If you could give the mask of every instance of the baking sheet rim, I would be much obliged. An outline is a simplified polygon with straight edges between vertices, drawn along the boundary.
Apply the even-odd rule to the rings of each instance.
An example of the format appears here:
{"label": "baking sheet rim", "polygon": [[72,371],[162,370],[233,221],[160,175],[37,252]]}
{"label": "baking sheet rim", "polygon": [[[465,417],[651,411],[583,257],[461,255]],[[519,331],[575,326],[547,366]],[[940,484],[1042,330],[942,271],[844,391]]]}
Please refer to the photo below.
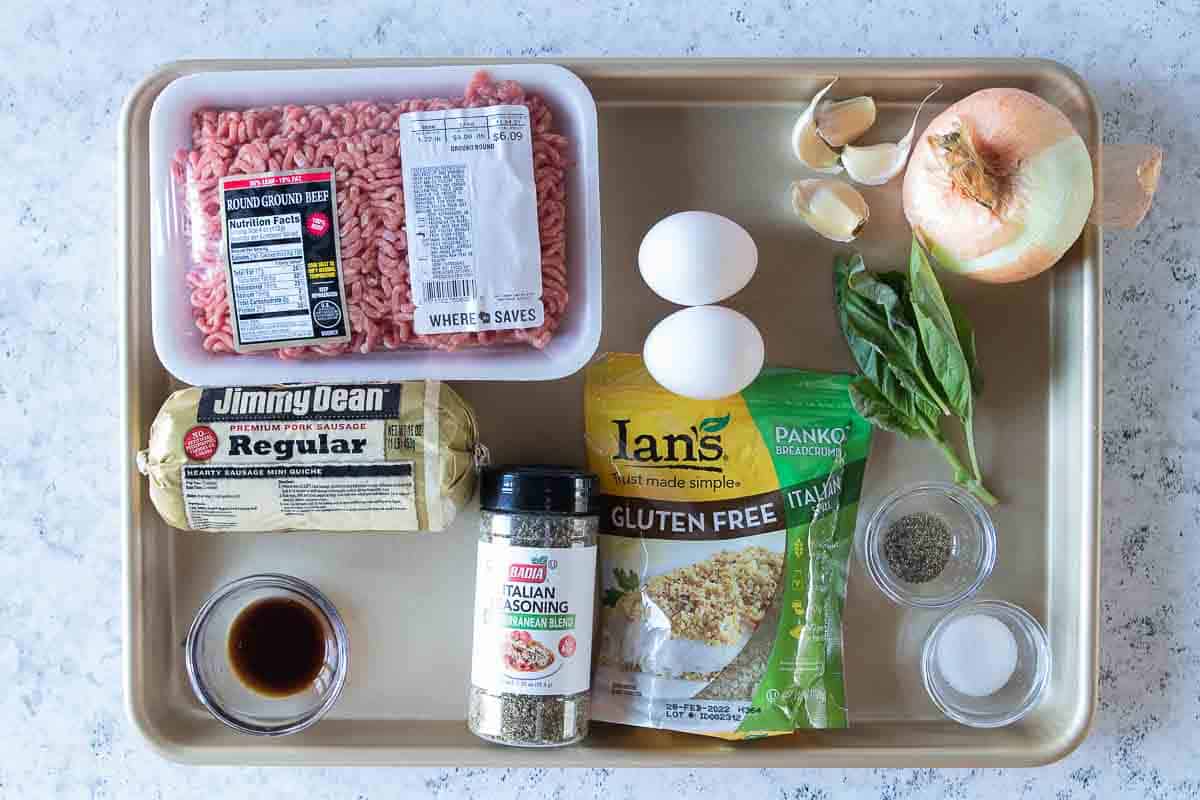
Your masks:
{"label": "baking sheet rim", "polygon": [[[122,456],[122,608],[123,636],[122,683],[126,713],[132,725],[154,750],[169,760],[198,764],[276,764],[453,766],[466,763],[504,767],[520,763],[560,766],[702,766],[774,767],[791,766],[932,766],[955,767],[1035,766],[1055,762],[1072,752],[1087,736],[1095,714],[1098,653],[1100,482],[1099,452],[1101,397],[1102,231],[1096,226],[1084,232],[1087,260],[1094,266],[1084,274],[1085,313],[1084,388],[1081,411],[1085,416],[1084,482],[1083,536],[1080,566],[1091,574],[1080,582],[1081,669],[1086,672],[1082,703],[1070,708],[1070,724],[1033,751],[972,748],[962,743],[928,748],[884,746],[790,748],[720,744],[721,751],[736,754],[734,763],[714,760],[713,741],[696,737],[697,745],[649,750],[587,746],[557,750],[517,751],[484,745],[471,749],[443,747],[253,747],[213,747],[180,743],[156,727],[136,686],[142,665],[136,621],[144,609],[134,602],[141,569],[137,523],[146,493],[132,456],[144,435],[133,427],[131,411],[140,391],[131,357],[136,332],[149,322],[134,319],[130,295],[135,285],[130,271],[137,258],[129,232],[139,224],[131,209],[139,190],[131,186],[135,164],[130,141],[133,124],[144,124],[150,105],[139,106],[147,92],[160,89],[179,75],[206,69],[349,68],[364,66],[424,66],[471,63],[524,63],[531,59],[389,59],[183,60],[164,65],[133,87],[121,110],[118,137],[116,224],[120,337]],[[653,69],[662,77],[720,68],[757,73],[855,74],[859,76],[889,69],[944,75],[950,70],[971,74],[1026,75],[1038,70],[1055,73],[1087,97],[1090,135],[1100,167],[1099,107],[1091,90],[1077,73],[1057,62],[1041,59],[565,59],[552,60],[572,70]],[[906,738],[913,739],[923,725],[912,725]]]}

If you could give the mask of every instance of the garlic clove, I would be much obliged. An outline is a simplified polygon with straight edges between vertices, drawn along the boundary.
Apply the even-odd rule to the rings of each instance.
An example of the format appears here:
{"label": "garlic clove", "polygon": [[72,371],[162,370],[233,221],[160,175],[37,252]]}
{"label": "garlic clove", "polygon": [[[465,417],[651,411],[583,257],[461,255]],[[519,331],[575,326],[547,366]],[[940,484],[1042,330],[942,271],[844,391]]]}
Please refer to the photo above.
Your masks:
{"label": "garlic clove", "polygon": [[886,184],[902,172],[906,164],[914,142],[916,127],[920,114],[928,100],[943,87],[940,83],[920,103],[908,132],[898,143],[884,143],[860,147],[848,145],[842,149],[841,159],[848,176],[857,183],[874,186]]}
{"label": "garlic clove", "polygon": [[872,126],[876,119],[876,107],[873,98],[866,96],[860,96],[851,99],[825,103],[816,110],[814,117],[818,136],[831,148],[842,147],[856,140]]}
{"label": "garlic clove", "polygon": [[795,213],[820,235],[837,242],[851,242],[857,237],[869,219],[869,209],[865,200],[857,190],[845,182],[829,179],[808,179],[796,181],[792,184],[792,202]]}
{"label": "garlic clove", "polygon": [[855,182],[866,185],[876,186],[885,184],[897,176],[902,170],[908,155],[908,150],[895,143],[884,143],[862,147],[847,146],[842,154],[843,164],[848,176]]}
{"label": "garlic clove", "polygon": [[793,127],[791,143],[793,151],[798,160],[812,170],[827,174],[835,174],[841,172],[842,168],[838,161],[838,153],[827,145],[818,134],[815,119],[816,111],[820,106],[824,96],[836,82],[836,78],[815,96]]}

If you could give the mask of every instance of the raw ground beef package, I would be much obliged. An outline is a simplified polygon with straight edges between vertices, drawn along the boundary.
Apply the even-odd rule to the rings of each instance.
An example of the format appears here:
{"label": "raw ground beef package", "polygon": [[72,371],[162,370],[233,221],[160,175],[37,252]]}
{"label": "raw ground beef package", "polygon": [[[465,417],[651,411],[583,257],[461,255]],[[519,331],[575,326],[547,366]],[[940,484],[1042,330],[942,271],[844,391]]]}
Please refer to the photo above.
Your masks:
{"label": "raw ground beef package", "polygon": [[[181,279],[189,290],[195,325],[202,332],[205,351],[224,354],[235,350],[225,267],[220,182],[224,176],[333,168],[341,269],[350,326],[349,341],[325,345],[282,347],[275,351],[281,357],[327,356],[411,347],[449,349],[501,343],[520,343],[543,349],[553,336],[567,304],[565,177],[567,168],[567,139],[556,133],[550,109],[541,97],[527,94],[516,81],[494,81],[480,71],[466,87],[462,97],[417,98],[385,103],[362,99],[327,105],[280,105],[243,109],[201,109],[192,115],[192,146],[177,153],[171,170],[175,183],[183,191],[190,234],[191,265]],[[499,106],[523,106],[528,109],[544,321],[535,327],[421,334],[414,329],[415,296],[410,281],[408,236],[401,156],[401,115],[411,112]]]}

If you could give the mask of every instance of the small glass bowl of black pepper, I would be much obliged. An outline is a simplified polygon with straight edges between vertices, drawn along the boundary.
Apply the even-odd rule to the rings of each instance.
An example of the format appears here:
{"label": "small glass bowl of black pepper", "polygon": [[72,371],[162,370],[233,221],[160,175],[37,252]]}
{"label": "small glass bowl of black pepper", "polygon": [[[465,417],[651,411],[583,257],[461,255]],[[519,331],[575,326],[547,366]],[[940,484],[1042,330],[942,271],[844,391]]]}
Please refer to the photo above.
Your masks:
{"label": "small glass bowl of black pepper", "polygon": [[867,524],[864,548],[868,572],[881,591],[897,604],[917,608],[944,609],[952,607],[973,596],[989,577],[996,560],[996,532],[992,519],[983,505],[968,492],[953,484],[930,482],[906,487],[890,495],[882,502]]}
{"label": "small glass bowl of black pepper", "polygon": [[346,680],[349,654],[347,630],[335,607],[315,586],[295,577],[279,574],[256,574],[230,582],[216,590],[198,610],[185,642],[185,660],[189,681],[199,702],[219,721],[245,734],[278,736],[296,733],[314,724],[333,707]]}

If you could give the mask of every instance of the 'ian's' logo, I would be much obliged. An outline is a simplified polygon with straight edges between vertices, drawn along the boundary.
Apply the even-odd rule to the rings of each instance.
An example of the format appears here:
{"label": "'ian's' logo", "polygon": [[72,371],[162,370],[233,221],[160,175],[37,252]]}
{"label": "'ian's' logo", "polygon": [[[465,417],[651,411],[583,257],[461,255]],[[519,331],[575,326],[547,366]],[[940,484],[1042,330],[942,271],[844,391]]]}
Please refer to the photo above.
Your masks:
{"label": "'ian's' logo", "polygon": [[616,419],[612,421],[616,429],[617,450],[613,460],[632,462],[647,467],[689,469],[717,472],[723,471],[719,465],[725,458],[720,432],[730,423],[731,415],[727,414],[722,417],[707,417],[683,433],[670,433],[659,436],[648,434],[633,434],[630,429],[631,419]]}

